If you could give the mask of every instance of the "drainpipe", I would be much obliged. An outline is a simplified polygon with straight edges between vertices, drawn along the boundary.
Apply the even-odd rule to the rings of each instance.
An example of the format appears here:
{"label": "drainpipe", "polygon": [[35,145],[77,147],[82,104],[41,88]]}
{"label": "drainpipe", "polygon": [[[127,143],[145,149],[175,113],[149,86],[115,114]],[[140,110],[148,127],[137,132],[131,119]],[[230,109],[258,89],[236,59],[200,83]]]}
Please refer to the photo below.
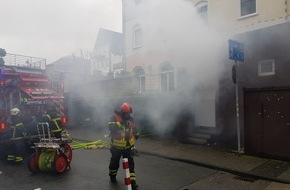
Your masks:
{"label": "drainpipe", "polygon": [[122,45],[122,52],[123,56],[122,54],[123,58],[122,56],[123,67],[123,71],[126,72],[126,35],[125,20],[126,7],[125,3],[126,5],[126,0],[122,0],[122,42],[123,40]]}
{"label": "drainpipe", "polygon": [[290,0],[285,0],[285,20],[287,21],[290,15],[289,16],[288,9],[288,1]]}

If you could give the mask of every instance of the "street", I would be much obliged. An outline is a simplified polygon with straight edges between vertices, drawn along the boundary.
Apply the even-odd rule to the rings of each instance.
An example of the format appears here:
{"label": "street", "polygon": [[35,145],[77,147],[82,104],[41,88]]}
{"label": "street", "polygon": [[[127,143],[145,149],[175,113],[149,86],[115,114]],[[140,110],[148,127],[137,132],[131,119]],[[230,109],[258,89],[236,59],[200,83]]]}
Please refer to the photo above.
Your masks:
{"label": "street", "polygon": [[[5,190],[7,189],[14,190],[19,189],[32,190],[37,189],[46,190],[50,189],[59,190],[67,189],[74,190],[93,190],[97,189],[104,190],[125,190],[124,179],[125,174],[120,163],[120,169],[117,178],[118,184],[111,184],[109,180],[108,171],[109,159],[110,155],[108,149],[100,149],[96,150],[92,149],[78,149],[73,151],[73,157],[70,170],[62,174],[56,175],[47,172],[32,174],[28,169],[26,164],[18,165],[9,165],[3,161],[0,162],[0,181],[1,189]],[[166,190],[210,189],[259,189],[263,189],[269,185],[269,183],[261,180],[255,181],[250,181],[239,179],[234,175],[206,168],[145,154],[135,158],[137,179],[141,190],[153,190],[157,189]]]}
{"label": "street", "polygon": [[[69,169],[65,174],[55,175],[47,173],[31,174],[26,165],[25,164],[16,166],[14,165],[8,165],[2,161],[0,167],[2,172],[0,180],[1,189],[19,189],[23,188],[27,190],[41,188],[42,190],[49,189],[69,189],[76,190],[82,189],[87,190],[100,189],[104,190],[115,189],[121,190],[125,189],[124,180],[125,173],[120,164],[120,169],[117,178],[118,182],[116,185],[112,185],[109,180],[108,171],[109,159],[110,155],[108,150],[89,150],[79,149],[73,151],[73,158],[70,171]],[[193,179],[198,180],[214,173],[215,171],[199,167],[152,156],[142,155],[136,158],[136,170],[138,183],[142,189],[176,189],[192,182]]]}

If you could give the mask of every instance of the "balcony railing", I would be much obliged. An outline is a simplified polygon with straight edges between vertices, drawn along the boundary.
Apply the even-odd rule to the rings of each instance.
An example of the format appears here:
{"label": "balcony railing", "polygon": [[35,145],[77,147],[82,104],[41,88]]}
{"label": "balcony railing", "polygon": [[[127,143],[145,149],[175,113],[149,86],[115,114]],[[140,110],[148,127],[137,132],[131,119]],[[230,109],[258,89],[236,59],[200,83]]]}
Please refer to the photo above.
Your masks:
{"label": "balcony railing", "polygon": [[3,57],[4,61],[4,65],[9,66],[25,67],[30,68],[40,69],[45,70],[46,66],[46,59],[42,58],[28,56],[15,54],[11,54],[7,53],[5,57]]}

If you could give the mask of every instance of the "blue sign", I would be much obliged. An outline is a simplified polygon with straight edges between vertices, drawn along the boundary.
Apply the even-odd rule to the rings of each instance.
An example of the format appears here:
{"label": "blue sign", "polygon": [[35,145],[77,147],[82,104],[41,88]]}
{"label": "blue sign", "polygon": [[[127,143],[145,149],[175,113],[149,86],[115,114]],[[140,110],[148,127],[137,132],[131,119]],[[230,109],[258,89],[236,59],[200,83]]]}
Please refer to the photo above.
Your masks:
{"label": "blue sign", "polygon": [[229,59],[231,59],[237,61],[243,62],[244,60],[244,44],[241,43],[236,41],[230,40],[229,41]]}
{"label": "blue sign", "polygon": [[0,67],[0,81],[3,77],[2,70]]}

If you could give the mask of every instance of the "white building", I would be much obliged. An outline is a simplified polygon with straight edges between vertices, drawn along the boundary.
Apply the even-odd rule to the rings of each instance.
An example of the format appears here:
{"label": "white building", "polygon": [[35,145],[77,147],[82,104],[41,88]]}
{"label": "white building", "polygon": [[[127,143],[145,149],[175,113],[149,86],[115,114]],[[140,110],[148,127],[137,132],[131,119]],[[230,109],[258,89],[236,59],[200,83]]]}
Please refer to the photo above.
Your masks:
{"label": "white building", "polygon": [[92,72],[94,75],[109,76],[111,72],[114,77],[119,74],[123,71],[123,65],[122,60],[123,56],[122,51],[122,34],[117,32],[112,31],[101,28],[99,31],[98,35],[92,55]]}

